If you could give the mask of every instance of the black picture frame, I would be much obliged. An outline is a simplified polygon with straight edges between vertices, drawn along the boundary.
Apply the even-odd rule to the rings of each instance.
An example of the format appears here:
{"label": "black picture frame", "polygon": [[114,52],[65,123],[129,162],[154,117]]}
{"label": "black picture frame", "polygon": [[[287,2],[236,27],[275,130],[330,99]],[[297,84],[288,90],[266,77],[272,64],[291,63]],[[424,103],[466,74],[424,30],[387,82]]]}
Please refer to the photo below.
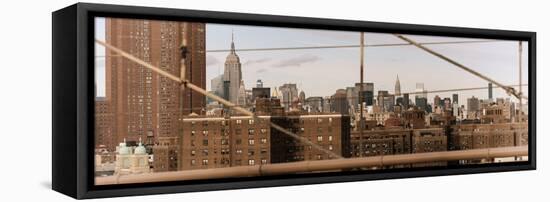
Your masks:
{"label": "black picture frame", "polygon": [[[52,189],[77,199],[107,197],[174,193],[264,187],[373,180],[433,176],[528,170],[536,170],[536,32],[483,29],[390,23],[267,15],[160,8],[82,3],[78,3],[52,13],[52,115]],[[93,169],[94,161],[93,153],[94,115],[94,87],[93,83],[94,77],[94,17],[142,18],[164,20],[182,20],[214,23],[319,29],[429,35],[481,38],[528,41],[528,53],[529,131],[528,147],[529,155],[528,161],[522,162],[480,165],[415,168],[361,172],[323,173],[242,178],[153,183],[95,186]]]}

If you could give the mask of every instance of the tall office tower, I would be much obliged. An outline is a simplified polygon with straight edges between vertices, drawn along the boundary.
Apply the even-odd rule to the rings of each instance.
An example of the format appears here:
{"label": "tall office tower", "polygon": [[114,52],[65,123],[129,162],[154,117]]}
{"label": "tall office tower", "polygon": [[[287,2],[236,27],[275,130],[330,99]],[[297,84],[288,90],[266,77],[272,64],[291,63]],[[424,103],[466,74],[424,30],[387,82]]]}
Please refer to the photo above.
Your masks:
{"label": "tall office tower", "polygon": [[223,91],[223,74],[217,76],[212,79],[211,80],[211,91],[218,96],[222,97],[224,96]]}
{"label": "tall office tower", "polygon": [[[189,82],[198,86],[206,90],[206,61],[205,48],[206,44],[205,35],[205,23],[182,23],[180,26],[182,36],[186,39],[187,43],[186,52],[187,52],[186,63],[186,78]],[[193,113],[202,114],[206,105],[206,97],[203,95],[188,88],[185,88],[183,92],[182,111],[183,115]],[[160,37],[164,43],[171,43],[166,37]],[[161,34],[168,35],[171,33],[161,30],[158,30]],[[165,57],[164,61],[171,58],[163,56],[166,53],[161,52],[160,51],[161,57]],[[168,45],[165,47],[174,47],[169,45]],[[182,52],[180,46],[180,56]],[[180,65],[181,67],[181,60]]]}
{"label": "tall office tower", "polygon": [[403,96],[403,109],[406,110],[410,107],[410,100],[409,95],[408,93],[404,93]]}
{"label": "tall office tower", "polygon": [[455,102],[457,105],[459,101],[457,100],[459,99],[458,94],[452,94],[452,101],[453,105]]}
{"label": "tall office tower", "polygon": [[[130,141],[136,141],[141,137],[145,139],[161,136],[176,136],[178,131],[178,118],[183,114],[201,110],[205,105],[205,97],[188,90],[182,91],[179,84],[174,81],[156,73],[111,51],[106,50],[106,98],[113,113],[113,132],[117,137],[117,142],[123,142],[124,138]],[[152,64],[173,75],[180,75],[182,54],[181,47],[183,38],[187,40],[186,69],[187,79],[192,83],[205,89],[205,25],[201,23],[193,23],[166,21],[106,18],[105,36],[106,42],[148,63]]]}
{"label": "tall office tower", "polygon": [[393,109],[395,102],[395,96],[388,93],[388,91],[378,91],[377,100],[378,106],[381,106],[383,110],[388,111],[393,111]]}
{"label": "tall office tower", "polygon": [[488,83],[488,99],[492,100],[493,98],[493,90],[492,83]]}
{"label": "tall office tower", "polygon": [[231,49],[229,54],[226,58],[223,79],[225,87],[228,91],[224,91],[224,94],[227,95],[226,99],[233,103],[237,103],[239,95],[239,89],[241,85],[242,75],[240,59],[235,50],[234,40],[232,34]]}
{"label": "tall office tower", "polygon": [[467,99],[467,111],[470,112],[475,112],[479,110],[480,110],[480,100],[477,98],[473,96],[472,97]]}
{"label": "tall office tower", "polygon": [[424,87],[424,83],[416,83],[416,90],[415,90],[416,92],[418,97],[425,98],[427,99],[427,92]]}
{"label": "tall office tower", "polygon": [[361,88],[361,83],[356,83],[355,86],[355,92],[354,94],[359,97],[360,94],[362,99],[362,101],[356,103],[358,104],[362,102],[366,103],[366,106],[371,106],[373,105],[374,93],[374,83],[363,83],[363,92],[360,92]]}
{"label": "tall office tower", "polygon": [[349,104],[347,99],[346,92],[344,89],[338,89],[334,95],[332,95],[331,100],[332,98],[331,108],[333,112],[337,112],[337,113],[345,115],[349,114]]}
{"label": "tall office tower", "polygon": [[401,88],[399,78],[397,74],[396,84],[395,82],[395,88],[394,95],[397,96],[401,96]]}
{"label": "tall office tower", "polygon": [[427,99],[421,96],[415,96],[415,105],[421,110],[428,111],[428,106]]}
{"label": "tall office tower", "polygon": [[281,102],[285,109],[286,110],[288,111],[293,101],[298,99],[298,92],[296,84],[292,84],[288,83],[287,84],[283,84],[283,86],[280,86],[279,89],[282,98]]}

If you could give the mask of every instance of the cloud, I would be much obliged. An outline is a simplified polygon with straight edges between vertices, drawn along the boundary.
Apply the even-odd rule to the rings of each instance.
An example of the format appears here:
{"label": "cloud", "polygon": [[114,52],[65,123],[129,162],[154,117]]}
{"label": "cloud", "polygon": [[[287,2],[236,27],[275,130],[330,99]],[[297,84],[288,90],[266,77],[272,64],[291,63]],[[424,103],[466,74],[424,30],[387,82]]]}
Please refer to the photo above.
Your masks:
{"label": "cloud", "polygon": [[206,58],[206,66],[209,66],[219,64],[220,62],[216,57],[209,55],[207,55]]}
{"label": "cloud", "polygon": [[268,71],[268,70],[264,68],[259,68],[261,69],[256,70],[256,73],[263,73]]}
{"label": "cloud", "polygon": [[254,64],[263,63],[271,61],[271,58],[263,58],[255,60],[250,60],[246,61],[243,65],[249,65]]}
{"label": "cloud", "polygon": [[301,56],[300,56],[284,60],[281,61],[273,65],[275,67],[283,68],[284,67],[298,67],[306,63],[312,63],[322,59],[321,58],[316,56],[310,55],[303,55]]}

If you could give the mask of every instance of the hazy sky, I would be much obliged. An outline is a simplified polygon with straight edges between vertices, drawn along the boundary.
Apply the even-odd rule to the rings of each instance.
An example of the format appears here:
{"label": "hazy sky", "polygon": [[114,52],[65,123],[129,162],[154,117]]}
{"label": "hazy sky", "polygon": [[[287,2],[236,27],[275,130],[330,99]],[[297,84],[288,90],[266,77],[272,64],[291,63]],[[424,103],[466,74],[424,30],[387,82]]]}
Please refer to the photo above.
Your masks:
{"label": "hazy sky", "polygon": [[[348,86],[353,86],[360,78],[359,64],[360,60],[359,48],[269,51],[239,52],[239,49],[258,48],[339,45],[358,45],[360,36],[359,32],[351,32],[251,26],[206,24],[207,72],[207,89],[210,89],[210,80],[223,72],[224,64],[228,52],[207,52],[211,50],[229,49],[233,31],[235,45],[242,64],[243,79],[247,89],[254,87],[257,79],[261,79],[266,87],[280,86],[285,83],[296,83],[299,89],[304,91],[307,96],[330,96],[338,89],[344,89]],[[396,76],[399,75],[402,92],[414,92],[416,82],[423,82],[426,90],[452,89],[487,86],[487,82],[413,46],[395,46],[391,47],[365,47],[365,82],[374,82],[375,91],[386,90],[393,94]],[[518,41],[496,41],[487,43],[436,45],[426,45],[430,48],[504,84],[518,84]],[[365,33],[365,44],[403,43],[405,42],[389,34]],[[104,58],[96,57],[96,79],[99,97],[104,95]],[[418,42],[428,42],[478,40],[484,39],[473,39],[409,35],[405,35]],[[487,90],[459,91],[460,105],[466,105],[466,98],[473,96],[487,99]],[[98,18],[96,22],[96,38],[104,40],[105,34],[104,19]],[[523,82],[527,84],[527,42],[524,42],[523,71]],[[510,97],[500,89],[494,89],[494,97]],[[104,48],[96,45],[96,55],[104,55]],[[441,97],[451,97],[451,93],[437,93]],[[432,103],[434,94],[428,94],[428,100]],[[527,86],[522,89],[527,94]]]}

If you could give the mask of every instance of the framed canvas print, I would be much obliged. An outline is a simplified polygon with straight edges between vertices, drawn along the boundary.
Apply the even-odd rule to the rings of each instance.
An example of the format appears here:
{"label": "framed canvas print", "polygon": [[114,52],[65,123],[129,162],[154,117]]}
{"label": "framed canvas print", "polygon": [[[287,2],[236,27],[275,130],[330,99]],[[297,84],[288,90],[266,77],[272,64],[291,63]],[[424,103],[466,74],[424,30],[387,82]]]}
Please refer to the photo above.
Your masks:
{"label": "framed canvas print", "polygon": [[296,17],[79,3],[53,13],[53,189],[76,198],[89,198],[322,183],[526,170],[535,169],[535,115],[536,109],[535,76],[536,33],[527,32]]}

